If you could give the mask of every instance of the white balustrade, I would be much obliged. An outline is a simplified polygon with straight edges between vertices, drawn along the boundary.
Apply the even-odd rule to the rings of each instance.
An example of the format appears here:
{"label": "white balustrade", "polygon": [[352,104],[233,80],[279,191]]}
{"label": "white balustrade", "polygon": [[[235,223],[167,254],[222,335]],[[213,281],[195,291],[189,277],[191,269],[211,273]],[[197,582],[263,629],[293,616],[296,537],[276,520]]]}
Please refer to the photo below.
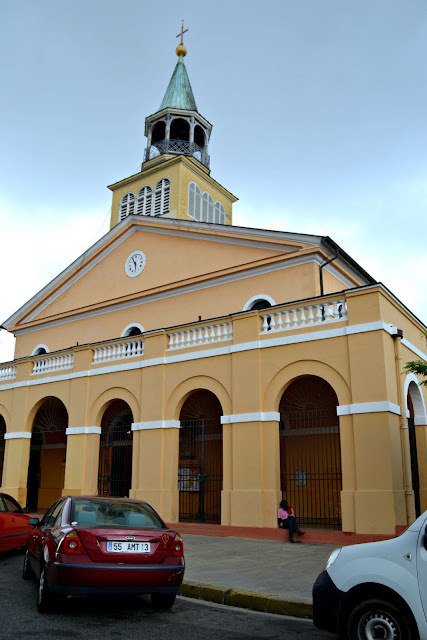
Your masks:
{"label": "white balustrade", "polygon": [[33,364],[33,370],[32,375],[67,369],[73,368],[74,358],[74,353],[68,353],[66,354],[56,355],[42,358],[35,360]]}
{"label": "white balustrade", "polygon": [[293,308],[262,314],[263,321],[261,334],[285,331],[287,330],[298,329],[347,320],[347,308],[345,298],[336,300],[301,306]]}
{"label": "white balustrade", "polygon": [[104,346],[97,347],[93,349],[93,359],[92,363],[95,364],[136,357],[144,354],[144,341],[141,339],[126,342],[109,344]]}
{"label": "white balustrade", "polygon": [[8,365],[0,368],[0,381],[5,380],[12,379],[16,378],[16,365]]}
{"label": "white balustrade", "polygon": [[224,322],[200,327],[196,327],[171,333],[168,334],[169,340],[168,350],[174,350],[233,340],[233,329],[232,322]]}

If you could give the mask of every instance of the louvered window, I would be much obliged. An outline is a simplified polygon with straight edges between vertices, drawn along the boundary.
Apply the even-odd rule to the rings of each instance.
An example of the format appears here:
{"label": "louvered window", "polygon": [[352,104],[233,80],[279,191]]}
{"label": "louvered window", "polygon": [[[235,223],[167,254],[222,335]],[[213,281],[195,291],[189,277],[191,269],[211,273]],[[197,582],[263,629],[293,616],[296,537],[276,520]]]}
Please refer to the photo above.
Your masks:
{"label": "louvered window", "polygon": [[201,219],[201,191],[197,184],[191,182],[189,186],[189,194],[188,215],[195,220],[198,221]]}
{"label": "louvered window", "polygon": [[216,201],[215,206],[215,217],[214,222],[218,224],[225,224],[225,210],[223,204],[218,201]]}
{"label": "louvered window", "polygon": [[122,197],[120,205],[119,219],[120,221],[129,215],[134,214],[135,197],[133,193],[128,193]]}
{"label": "louvered window", "polygon": [[138,192],[137,203],[137,214],[139,215],[148,216],[152,214],[152,190],[150,186],[145,186]]}
{"label": "louvered window", "polygon": [[166,178],[162,178],[156,185],[155,190],[154,216],[162,215],[169,212],[170,196],[170,180]]}
{"label": "louvered window", "polygon": [[208,192],[204,192],[202,198],[202,207],[201,222],[213,222],[214,218],[214,202],[212,196]]}

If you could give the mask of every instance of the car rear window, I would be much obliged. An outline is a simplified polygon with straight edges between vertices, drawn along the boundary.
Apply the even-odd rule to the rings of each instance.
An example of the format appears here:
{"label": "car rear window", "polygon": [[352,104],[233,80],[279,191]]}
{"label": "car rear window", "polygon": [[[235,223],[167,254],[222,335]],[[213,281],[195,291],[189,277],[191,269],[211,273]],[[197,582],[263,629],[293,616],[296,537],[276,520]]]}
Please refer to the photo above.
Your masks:
{"label": "car rear window", "polygon": [[129,502],[114,502],[90,500],[82,500],[73,500],[71,515],[71,525],[75,525],[104,527],[116,527],[118,528],[127,527],[135,529],[154,528],[156,529],[165,528],[165,525],[149,505]]}

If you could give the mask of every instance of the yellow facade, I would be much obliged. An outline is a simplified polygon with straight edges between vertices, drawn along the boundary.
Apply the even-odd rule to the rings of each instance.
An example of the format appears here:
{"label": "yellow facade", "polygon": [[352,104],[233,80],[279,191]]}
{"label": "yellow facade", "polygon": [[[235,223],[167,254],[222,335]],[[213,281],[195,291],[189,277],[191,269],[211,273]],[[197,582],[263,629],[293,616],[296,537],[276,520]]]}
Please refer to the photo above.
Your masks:
{"label": "yellow facade", "polygon": [[[236,198],[210,176],[209,169],[192,155],[168,152],[143,163],[141,172],[110,186],[113,194],[110,232],[4,323],[16,336],[15,360],[0,366],[0,488],[33,509],[44,510],[60,495],[105,493],[148,500],[168,522],[187,520],[239,526],[276,527],[276,511],[282,495],[291,501],[304,525],[361,533],[392,534],[427,506],[427,395],[413,374],[403,374],[405,362],[426,358],[425,326],[384,287],[378,283],[328,238],[232,226],[232,205]],[[161,215],[137,215],[137,208],[127,210],[120,221],[124,196],[150,186],[152,194],[161,180],[167,180],[166,205]],[[188,214],[190,182],[225,208],[222,223],[192,219]],[[194,152],[195,121],[189,109],[183,110],[190,132],[190,139],[174,141]],[[172,117],[171,134],[179,112],[167,106],[148,121],[153,136],[160,117]],[[168,137],[153,144],[171,145]],[[210,128],[206,123],[206,148]]]}

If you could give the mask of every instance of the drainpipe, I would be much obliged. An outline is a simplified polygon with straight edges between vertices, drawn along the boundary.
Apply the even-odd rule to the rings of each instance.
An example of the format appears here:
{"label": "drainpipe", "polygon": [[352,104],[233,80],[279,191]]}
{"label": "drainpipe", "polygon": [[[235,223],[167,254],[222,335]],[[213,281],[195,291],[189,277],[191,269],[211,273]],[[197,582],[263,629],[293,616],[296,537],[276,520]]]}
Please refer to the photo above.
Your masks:
{"label": "drainpipe", "polygon": [[324,295],[323,274],[323,268],[338,258],[339,254],[339,249],[338,247],[335,251],[335,255],[333,256],[322,264],[321,264],[319,268],[320,284],[320,295],[322,296]]}
{"label": "drainpipe", "polygon": [[401,343],[403,336],[403,330],[395,328],[395,332],[392,336],[394,342],[397,388],[401,415],[400,416],[400,429],[402,458],[403,476],[405,500],[406,514],[406,524],[409,525],[415,520],[415,512],[414,493],[412,484],[411,458],[408,426],[406,414],[406,399],[404,396],[404,387],[402,383],[402,366]]}

